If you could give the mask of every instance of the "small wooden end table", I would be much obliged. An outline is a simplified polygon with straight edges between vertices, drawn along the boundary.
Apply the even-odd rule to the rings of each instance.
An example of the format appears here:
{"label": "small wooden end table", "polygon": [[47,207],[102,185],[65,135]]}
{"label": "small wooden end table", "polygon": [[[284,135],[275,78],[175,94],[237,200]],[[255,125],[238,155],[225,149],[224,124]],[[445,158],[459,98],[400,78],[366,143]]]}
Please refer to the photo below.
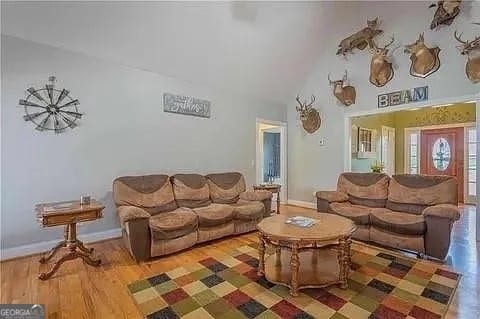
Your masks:
{"label": "small wooden end table", "polygon": [[[285,223],[288,218],[295,215],[287,212],[287,214],[276,215],[263,219],[257,226],[259,233],[259,256],[258,275],[264,275],[268,281],[289,287],[292,296],[298,296],[298,290],[305,288],[317,288],[337,284],[343,289],[348,288],[347,278],[350,270],[351,260],[350,246],[352,233],[356,230],[354,223],[349,219],[336,215],[324,213],[302,213],[302,216],[316,219],[317,223],[310,227],[300,227]],[[265,250],[267,245],[275,248],[275,253],[265,257]]]}
{"label": "small wooden end table", "polygon": [[39,262],[43,264],[48,262],[60,249],[66,247],[69,251],[56,261],[50,270],[47,272],[39,274],[38,278],[42,280],[47,280],[54,274],[65,261],[81,258],[83,261],[92,266],[100,266],[101,260],[93,257],[93,248],[88,248],[84,246],[83,242],[77,239],[77,230],[76,226],[78,222],[92,221],[103,217],[102,214],[104,207],[100,202],[93,200],[87,205],[81,205],[79,201],[70,201],[38,204],[34,207],[37,214],[37,219],[43,227],[61,226],[65,225],[64,237],[65,239],[52,248],[49,253],[41,257]]}
{"label": "small wooden end table", "polygon": [[[267,190],[275,194],[276,194],[276,205],[277,207],[275,212],[278,214],[280,213],[280,197],[281,185],[279,184],[259,184],[257,185],[253,185],[253,189],[256,190]],[[272,212],[274,212],[273,209]]]}

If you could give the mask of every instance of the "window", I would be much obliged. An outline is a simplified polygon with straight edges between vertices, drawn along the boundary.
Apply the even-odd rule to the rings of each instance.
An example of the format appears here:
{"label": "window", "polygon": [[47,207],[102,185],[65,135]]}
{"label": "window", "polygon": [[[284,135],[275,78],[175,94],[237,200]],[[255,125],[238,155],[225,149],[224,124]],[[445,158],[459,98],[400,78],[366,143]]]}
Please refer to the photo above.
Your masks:
{"label": "window", "polygon": [[451,155],[450,150],[450,146],[448,142],[445,138],[439,137],[434,143],[432,149],[432,158],[434,166],[437,170],[441,171],[445,171],[448,167],[450,163]]}
{"label": "window", "polygon": [[420,136],[419,132],[415,131],[416,132],[407,132],[406,136],[407,146],[407,154],[406,169],[406,173],[413,174],[419,174],[419,154],[420,156],[419,148],[419,140]]}
{"label": "window", "polygon": [[467,129],[467,147],[468,155],[467,162],[468,160],[467,169],[467,186],[468,196],[476,196],[476,146],[477,148],[476,139],[476,127],[472,127]]}

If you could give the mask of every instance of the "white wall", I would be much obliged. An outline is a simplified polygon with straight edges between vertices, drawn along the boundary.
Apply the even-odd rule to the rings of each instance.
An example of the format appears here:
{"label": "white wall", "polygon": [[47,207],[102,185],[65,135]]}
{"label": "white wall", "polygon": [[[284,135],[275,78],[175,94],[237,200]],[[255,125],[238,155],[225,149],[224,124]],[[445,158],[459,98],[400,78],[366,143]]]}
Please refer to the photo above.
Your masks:
{"label": "white wall", "polygon": [[[452,36],[456,29],[464,33],[464,39],[472,39],[480,33],[480,27],[470,23],[479,22],[480,4],[466,1],[462,3],[462,11],[452,25],[437,31],[430,31],[429,26],[435,10],[428,8],[429,2],[384,1],[386,2],[368,2],[363,9],[357,9],[355,14],[346,11],[344,19],[339,19],[340,23],[331,29],[331,38],[323,44],[328,48],[319,58],[306,83],[298,89],[298,93],[308,97],[314,93],[317,98],[317,105],[322,117],[322,126],[317,132],[311,135],[306,134],[301,127],[295,109],[294,95],[290,100],[288,110],[289,136],[289,157],[288,161],[289,200],[313,201],[313,191],[321,189],[331,189],[335,187],[338,174],[344,170],[345,145],[345,117],[348,112],[361,112],[377,109],[377,94],[429,85],[430,101],[453,97],[459,97],[477,94],[480,90],[480,85],[471,83],[464,73],[466,58],[460,55],[455,46],[459,44]],[[377,40],[381,46],[393,33],[398,46],[413,43],[418,37],[419,33],[424,32],[427,46],[438,45],[441,49],[440,57],[442,65],[438,71],[426,79],[415,78],[409,75],[410,60],[408,55],[403,52],[403,46],[394,51],[395,77],[384,88],[377,88],[368,82],[371,55],[366,51],[356,51],[346,59],[335,55],[339,41],[366,25],[366,18],[380,17],[384,35]],[[357,103],[348,109],[340,106],[328,85],[327,75],[330,71],[333,78],[339,78],[347,68],[351,84],[357,89]],[[320,146],[319,142],[321,138],[326,138],[326,146]]]}
{"label": "white wall", "polygon": [[[111,185],[114,178],[122,175],[137,174],[188,172],[206,173],[235,170],[244,173],[248,184],[255,183],[255,169],[252,165],[255,155],[256,118],[286,121],[284,105],[216,91],[159,75],[8,36],[2,36],[2,104],[1,108],[2,186],[1,217],[2,249],[53,239],[62,236],[62,230],[58,228],[41,230],[37,224],[33,208],[35,203],[79,198],[80,194],[89,194],[105,203],[104,220],[80,227],[80,233],[97,232],[119,227],[113,207]],[[25,89],[32,85],[38,87],[44,84],[50,75],[56,75],[59,86],[70,89],[72,96],[80,100],[80,111],[85,114],[78,127],[61,134],[35,131],[33,124],[22,119],[23,109],[18,106],[18,100],[25,97]],[[212,102],[212,118],[206,119],[162,112],[162,98],[164,91],[207,99]]]}

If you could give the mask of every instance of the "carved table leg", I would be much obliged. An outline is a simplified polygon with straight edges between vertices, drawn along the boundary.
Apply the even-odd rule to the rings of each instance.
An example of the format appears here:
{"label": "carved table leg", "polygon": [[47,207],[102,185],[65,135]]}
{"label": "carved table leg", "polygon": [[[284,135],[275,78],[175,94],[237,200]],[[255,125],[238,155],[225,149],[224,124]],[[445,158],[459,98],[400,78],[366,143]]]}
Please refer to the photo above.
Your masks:
{"label": "carved table leg", "polygon": [[280,214],[280,189],[276,195],[277,209],[276,213],[279,214]]}
{"label": "carved table leg", "polygon": [[78,257],[76,253],[73,251],[64,255],[57,261],[55,263],[52,268],[48,272],[44,273],[42,273],[37,277],[41,280],[46,280],[50,278],[59,268],[65,261],[72,260]]}
{"label": "carved table leg", "polygon": [[94,250],[94,248],[88,248],[84,246],[83,242],[77,239],[76,243],[78,248],[82,251],[88,254],[92,254]]}
{"label": "carved table leg", "polygon": [[349,239],[345,238],[341,238],[339,241],[338,257],[339,267],[339,276],[340,286],[343,290],[348,288],[348,283],[347,278],[348,280],[349,264]]}
{"label": "carved table leg", "polygon": [[40,262],[49,260],[57,250],[61,247],[68,247],[69,252],[56,261],[51,269],[47,272],[39,274],[38,278],[42,280],[46,280],[50,278],[59,268],[64,262],[78,258],[80,258],[86,263],[92,266],[98,266],[101,264],[101,260],[93,257],[91,254],[93,250],[92,248],[86,248],[81,241],[77,239],[76,234],[76,225],[77,224],[73,223],[66,226],[65,235],[66,236],[65,240],[53,248],[49,255],[41,259]]}
{"label": "carved table leg", "polygon": [[258,246],[259,254],[259,261],[257,273],[260,276],[265,274],[264,258],[265,252],[265,241],[262,233],[259,233],[259,248]]}
{"label": "carved table leg", "polygon": [[75,253],[79,256],[78,257],[82,258],[83,261],[92,266],[98,266],[101,264],[101,260],[99,258],[95,258],[90,254],[89,254],[82,252],[78,251]]}
{"label": "carved table leg", "polygon": [[291,269],[291,295],[295,297],[298,296],[298,274],[300,262],[299,263],[298,248],[298,243],[293,243],[292,246],[291,259],[290,263]]}
{"label": "carved table leg", "polygon": [[276,247],[276,266],[281,266],[281,247]]}
{"label": "carved table leg", "polygon": [[317,247],[317,243],[315,242],[313,243],[312,258],[312,264],[315,265],[318,263],[318,257],[319,251]]}
{"label": "carved table leg", "polygon": [[60,242],[57,245],[52,248],[48,254],[41,257],[39,261],[39,262],[43,264],[50,260],[56,253],[60,248],[66,247],[66,241],[64,240]]}
{"label": "carved table leg", "polygon": [[69,228],[67,224],[64,229],[64,240],[61,241],[56,245],[52,248],[48,254],[41,257],[39,261],[39,262],[43,264],[50,260],[56,253],[60,248],[66,247],[66,240],[68,239],[69,233]]}

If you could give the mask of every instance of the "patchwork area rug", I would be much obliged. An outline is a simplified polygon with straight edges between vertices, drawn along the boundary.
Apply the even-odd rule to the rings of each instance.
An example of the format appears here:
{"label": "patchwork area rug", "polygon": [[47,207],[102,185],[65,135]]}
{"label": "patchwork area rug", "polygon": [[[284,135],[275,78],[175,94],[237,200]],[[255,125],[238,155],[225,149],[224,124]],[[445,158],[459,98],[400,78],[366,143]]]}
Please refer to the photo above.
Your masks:
{"label": "patchwork area rug", "polygon": [[386,251],[355,243],[352,253],[352,271],[349,276],[349,289],[343,290],[335,286],[323,289],[302,289],[299,297],[290,297],[288,288],[270,283],[263,277],[257,276],[258,254],[255,246],[243,246],[231,252],[230,256],[218,260],[210,257],[149,278],[131,283],[128,289],[143,315],[149,319],[191,318],[196,319],[219,318],[231,319],[252,318],[286,318],[290,319],[325,318],[337,319],[348,318],[386,318],[390,319],[403,318],[443,318],[447,310],[460,278],[459,274],[448,271],[441,265],[412,259]]}

